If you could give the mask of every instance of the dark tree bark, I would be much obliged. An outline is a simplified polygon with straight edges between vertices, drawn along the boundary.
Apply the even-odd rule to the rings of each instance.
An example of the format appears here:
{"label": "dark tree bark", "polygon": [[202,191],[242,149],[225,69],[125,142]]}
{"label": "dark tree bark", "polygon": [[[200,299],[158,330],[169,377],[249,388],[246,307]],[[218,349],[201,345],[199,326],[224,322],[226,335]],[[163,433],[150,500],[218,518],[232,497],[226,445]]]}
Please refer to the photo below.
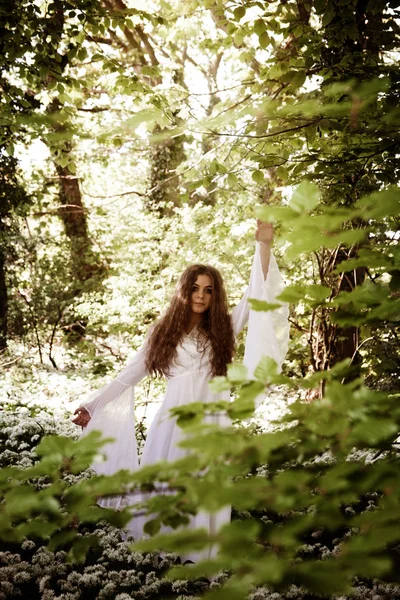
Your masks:
{"label": "dark tree bark", "polygon": [[[184,135],[173,137],[168,137],[164,140],[154,144],[150,152],[150,187],[147,204],[148,208],[158,213],[160,217],[167,216],[173,214],[174,207],[180,206],[179,176],[177,175],[176,170],[185,158],[184,143]],[[157,125],[153,132],[154,134],[165,133]]]}
{"label": "dark tree bark", "polygon": [[[7,346],[7,325],[8,303],[8,297],[6,281],[6,274],[5,257],[3,252],[0,247],[0,350],[4,350]],[[0,235],[3,229],[0,224]]]}
{"label": "dark tree bark", "polygon": [[16,219],[16,215],[22,214],[30,202],[30,198],[20,184],[17,178],[17,160],[6,155],[0,146],[0,350],[7,348],[8,330],[8,301],[9,295],[7,277],[8,269],[12,260],[14,260],[13,240],[12,236],[18,228]]}
{"label": "dark tree bark", "polygon": [[[343,15],[342,7],[339,0],[334,2],[335,16],[326,27],[325,32],[326,44],[321,51],[322,63],[327,65],[332,71],[332,77],[327,83],[332,84],[333,80],[345,80],[353,78],[353,69],[359,81],[371,79],[375,74],[370,66],[365,67],[363,62],[374,59],[379,63],[379,45],[376,40],[383,23],[383,8],[372,15],[371,4],[366,0],[358,0],[354,12]],[[360,375],[361,358],[359,354],[360,330],[358,326],[341,326],[335,323],[331,312],[324,309],[314,312],[311,325],[309,342],[313,367],[316,371],[329,369],[342,360],[351,359],[351,367],[349,371],[349,378],[354,378]],[[338,264],[357,257],[359,249],[357,245],[350,248],[340,247],[334,252],[321,251],[318,257],[321,283],[331,287],[333,297],[342,292],[348,292],[353,290],[364,282],[367,273],[365,267],[341,273],[340,277],[334,273]],[[352,172],[342,173],[339,163],[332,171],[340,181],[348,185],[348,193],[343,201],[347,205],[352,205],[362,195],[375,191],[379,187],[372,174],[366,177],[365,166],[354,159]],[[352,37],[348,36],[339,46],[336,42],[336,32],[352,26],[356,35]],[[351,126],[356,130],[358,126],[358,104],[351,115]],[[340,66],[345,55],[348,60],[346,73]],[[359,221],[353,224],[357,228],[367,227],[365,223]],[[323,381],[318,395],[323,393]]]}
{"label": "dark tree bark", "polygon": [[[93,248],[89,233],[87,211],[84,205],[78,177],[71,172],[68,166],[63,166],[55,161],[55,167],[59,180],[59,205],[58,213],[63,223],[66,235],[70,242],[71,271],[76,284],[76,291],[79,292],[80,284],[85,284],[93,278],[93,285],[97,285],[106,273],[106,266]],[[49,113],[55,115],[61,108],[59,102],[55,99],[48,109]],[[72,143],[65,142],[62,148],[62,155],[72,155]],[[58,133],[66,131],[68,124],[55,122],[54,131]]]}
{"label": "dark tree bark", "polygon": [[83,203],[81,192],[79,185],[79,179],[70,172],[68,168],[56,164],[56,170],[59,177],[59,190],[60,205],[58,213],[64,225],[65,232],[70,242],[71,262],[71,269],[75,280],[82,283],[87,281],[92,278],[100,279],[107,269],[93,250],[89,234],[86,210]]}
{"label": "dark tree bark", "polygon": [[[338,327],[336,333],[332,346],[332,350],[330,360],[331,366],[341,360],[348,358],[352,360],[354,370],[358,372],[357,366],[362,362],[358,352],[359,344],[360,332],[358,327],[353,326],[349,327]],[[366,272],[366,268],[357,268],[342,274],[338,290],[338,293],[345,292],[349,292],[353,290],[365,280]],[[345,249],[340,249],[336,257],[335,266],[341,262],[357,256],[358,248],[348,253]]]}
{"label": "dark tree bark", "polygon": [[[60,205],[58,213],[63,223],[66,234],[70,242],[71,273],[76,283],[75,293],[79,293],[83,283],[88,282],[92,277],[96,285],[106,273],[106,267],[94,251],[90,239],[87,220],[87,212],[84,205],[78,179],[70,170],[68,166],[61,166],[55,158],[54,162],[56,171],[59,178],[59,193]],[[64,5],[60,0],[54,0],[48,20],[46,31],[46,36],[50,36],[55,47],[61,44],[65,22]],[[54,119],[53,128],[56,133],[65,133],[68,129],[68,121]],[[47,109],[48,114],[55,116],[61,111],[62,107],[58,99],[54,99]],[[72,153],[72,142],[66,141],[59,150],[64,158]],[[68,63],[68,57],[59,55],[59,61],[55,64],[56,70],[64,70]],[[53,76],[49,74],[44,83],[45,86],[51,81]]]}

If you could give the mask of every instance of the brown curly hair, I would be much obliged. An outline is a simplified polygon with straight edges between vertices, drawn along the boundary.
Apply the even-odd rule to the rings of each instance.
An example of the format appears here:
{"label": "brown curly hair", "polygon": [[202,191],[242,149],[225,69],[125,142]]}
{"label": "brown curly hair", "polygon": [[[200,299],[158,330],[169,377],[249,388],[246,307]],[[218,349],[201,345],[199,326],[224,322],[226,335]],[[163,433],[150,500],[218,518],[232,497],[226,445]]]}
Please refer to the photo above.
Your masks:
{"label": "brown curly hair", "polygon": [[210,307],[202,316],[198,329],[210,346],[210,352],[211,372],[212,376],[225,375],[227,370],[227,366],[232,360],[235,343],[231,319],[228,310],[227,299],[222,277],[218,270],[208,265],[194,264],[185,269],[179,281],[174,295],[166,312],[153,328],[149,337],[146,364],[148,373],[158,376],[168,376],[170,366],[176,357],[178,344],[185,334],[185,328],[190,318],[193,287],[199,275],[208,275],[212,281],[212,294]]}

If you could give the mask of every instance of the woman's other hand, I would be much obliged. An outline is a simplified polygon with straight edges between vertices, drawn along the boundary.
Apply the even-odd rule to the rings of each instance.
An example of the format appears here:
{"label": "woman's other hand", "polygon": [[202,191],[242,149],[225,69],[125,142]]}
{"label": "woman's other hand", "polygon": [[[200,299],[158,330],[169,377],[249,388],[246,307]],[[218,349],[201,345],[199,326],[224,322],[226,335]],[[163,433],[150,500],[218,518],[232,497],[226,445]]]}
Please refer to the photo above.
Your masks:
{"label": "woman's other hand", "polygon": [[260,221],[262,220],[257,220],[257,226],[256,230],[255,235],[256,240],[260,243],[271,246],[274,235],[274,229],[271,223]]}
{"label": "woman's other hand", "polygon": [[88,411],[85,407],[78,407],[74,412],[77,416],[76,418],[71,421],[80,427],[84,428],[87,426],[91,418],[91,417]]}

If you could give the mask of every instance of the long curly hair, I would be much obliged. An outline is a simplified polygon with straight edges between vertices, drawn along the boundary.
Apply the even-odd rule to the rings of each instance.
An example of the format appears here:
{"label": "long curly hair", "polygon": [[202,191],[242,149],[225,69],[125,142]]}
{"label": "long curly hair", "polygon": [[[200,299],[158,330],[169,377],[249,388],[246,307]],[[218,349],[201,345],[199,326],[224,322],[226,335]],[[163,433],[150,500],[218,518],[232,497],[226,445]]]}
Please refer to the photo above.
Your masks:
{"label": "long curly hair", "polygon": [[227,365],[232,361],[235,342],[231,320],[228,310],[227,299],[222,277],[218,270],[208,265],[194,264],[185,269],[179,281],[167,311],[154,326],[149,337],[146,364],[148,373],[158,376],[168,376],[170,367],[177,355],[177,346],[185,334],[185,328],[190,320],[193,288],[198,275],[208,275],[212,281],[212,292],[210,308],[203,314],[198,327],[201,338],[204,338],[204,347],[209,344],[210,350],[211,376],[225,375],[227,371]]}

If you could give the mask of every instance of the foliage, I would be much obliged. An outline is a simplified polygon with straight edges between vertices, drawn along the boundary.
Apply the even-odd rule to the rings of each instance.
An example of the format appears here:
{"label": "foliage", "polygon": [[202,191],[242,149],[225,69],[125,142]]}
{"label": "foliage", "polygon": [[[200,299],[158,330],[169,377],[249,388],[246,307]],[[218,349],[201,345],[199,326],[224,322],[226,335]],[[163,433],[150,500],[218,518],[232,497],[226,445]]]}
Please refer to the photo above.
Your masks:
{"label": "foliage", "polygon": [[[209,573],[231,568],[234,574],[224,588],[209,597],[245,597],[250,585],[269,584],[279,589],[295,583],[317,594],[349,593],[353,577],[380,577],[398,583],[399,521],[398,468],[397,448],[391,446],[399,430],[397,398],[392,395],[368,390],[359,380],[345,385],[340,382],[343,374],[340,369],[327,385],[324,397],[310,405],[297,401],[281,422],[287,426],[271,433],[252,436],[245,430],[199,432],[184,445],[194,451],[188,460],[165,471],[165,476],[180,490],[172,507],[170,497],[163,503],[158,499],[147,504],[149,512],[160,511],[152,526],[153,532],[173,514],[181,514],[183,523],[187,511],[203,509],[214,511],[231,502],[242,514],[242,520],[225,526],[221,532],[208,538],[202,532],[184,531],[171,535],[159,534],[134,546],[143,549],[164,548],[183,552],[195,547],[205,549],[210,542],[218,543],[219,553],[216,559],[191,568],[194,577],[206,569]],[[317,538],[321,549],[306,550]],[[148,470],[147,482],[161,473]],[[184,419],[188,422],[190,408],[185,406]],[[179,579],[184,573],[180,570],[174,573]],[[259,470],[264,463],[267,469]]]}
{"label": "foliage", "polygon": [[[228,597],[244,598],[251,585],[269,584],[278,587],[298,584],[317,594],[350,593],[353,577],[379,577],[398,583],[398,556],[400,539],[397,441],[399,429],[398,395],[392,391],[378,392],[366,387],[362,379],[353,377],[351,360],[338,364],[332,369],[295,381],[277,373],[268,362],[261,363],[255,374],[256,381],[247,381],[241,368],[232,367],[226,380],[220,378],[213,383],[215,390],[241,384],[237,400],[225,408],[233,418],[248,417],[252,404],[264,386],[284,383],[294,387],[314,389],[324,380],[324,396],[310,405],[300,399],[293,404],[274,432],[250,437],[246,430],[201,431],[193,426],[194,437],[183,445],[193,451],[189,458],[167,475],[179,491],[172,507],[170,496],[163,506],[160,499],[148,502],[149,513],[160,511],[149,527],[153,533],[170,518],[171,509],[181,515],[184,524],[186,513],[200,509],[215,511],[227,504],[233,504],[247,515],[242,522],[226,525],[221,532],[207,538],[202,532],[184,531],[171,535],[161,533],[135,546],[144,549],[166,548],[183,551],[193,547],[202,548],[213,542],[218,544],[219,557],[192,567],[193,577],[205,569],[212,572],[231,567],[233,574],[226,586],[210,594],[209,598]],[[316,210],[317,196],[314,186],[303,184],[287,207],[264,208],[259,211],[261,218],[281,220],[281,236],[289,245],[287,251],[293,255],[318,249],[321,244],[320,230],[335,245],[347,236],[337,228],[361,212],[373,235],[377,213],[389,221],[398,204],[398,191],[390,190],[360,199],[357,204],[331,216]],[[385,255],[377,251],[374,267],[386,276],[372,285],[367,281],[351,291],[341,291],[335,296],[324,286],[288,286],[279,299],[290,301],[301,301],[307,306],[323,307],[332,314],[333,321],[347,327],[349,323],[385,323],[393,327],[398,317],[398,298],[395,292],[398,258],[396,250]],[[174,410],[181,425],[195,424],[205,408],[190,405]],[[310,556],[301,549],[314,537],[324,539],[323,550]],[[269,466],[261,476],[248,476],[264,464]],[[314,235],[299,239],[297,232],[308,228]],[[259,520],[260,511],[266,511],[266,518]],[[150,478],[155,477],[154,469],[146,474]],[[183,576],[179,569],[175,576]]]}
{"label": "foliage", "polygon": [[[184,598],[197,596],[204,585],[200,580],[190,583],[186,579],[195,567],[185,568],[184,579],[172,580],[166,576],[166,570],[174,564],[176,557],[168,552],[162,560],[153,554],[132,553],[129,549],[130,541],[122,541],[117,531],[102,523],[98,525],[79,523],[76,540],[87,541],[86,558],[81,564],[66,561],[70,542],[66,540],[61,548],[52,552],[41,545],[39,530],[35,536],[35,541],[24,541],[21,546],[2,540],[2,591],[9,598],[17,597],[28,589],[32,598],[49,597],[53,594],[70,594],[70,598],[94,597],[114,598],[121,592],[145,598],[154,598],[167,596]],[[279,513],[274,512],[271,506],[265,507],[265,497],[255,498],[261,508],[249,510],[241,505],[251,505],[251,498],[245,497],[244,488],[250,477],[237,477],[238,503],[234,513],[241,522],[257,522],[271,535],[272,531],[285,538],[284,531],[292,532],[293,522],[307,519],[309,528],[302,537],[303,543],[299,546],[297,562],[331,558],[343,551],[343,545],[351,540],[351,523],[357,516],[374,514],[380,497],[369,492],[359,503],[347,498],[342,511],[335,511],[335,526],[328,525],[323,528],[313,521],[314,514],[306,511],[286,509]],[[3,444],[15,452],[10,456],[9,449],[2,453],[2,460],[23,467],[19,471],[23,478],[24,468],[37,462],[38,456],[32,452],[41,435],[56,432],[68,433],[71,425],[39,407],[31,409],[31,417],[20,407],[13,421],[11,412],[4,421],[9,427],[4,429]],[[276,501],[285,503],[298,494],[306,499],[307,491],[301,484],[296,492],[292,483],[297,480],[283,478],[284,471],[277,472],[279,453],[298,452],[301,443],[285,450],[280,442],[269,450],[266,442],[270,434],[257,431],[262,435],[254,437],[242,430],[239,439],[237,428],[233,439],[241,441],[235,453],[234,470],[238,471],[241,449],[252,439],[253,463],[257,461],[257,454],[271,452],[275,458],[271,467],[251,468],[256,477],[256,485],[252,484],[252,492],[259,486],[262,491],[273,485],[272,505],[278,489],[283,492]],[[363,578],[354,584],[352,596],[368,600],[394,600],[399,597],[399,588],[388,583],[373,582]],[[270,600],[309,599],[317,597],[303,587],[290,584],[287,591],[275,591],[270,587],[261,587],[250,594],[249,598],[256,600]],[[325,492],[332,504],[341,500],[341,490],[336,488],[343,479],[354,496],[354,482],[348,480],[352,466],[362,478],[369,479],[365,471],[374,464],[367,461],[362,470],[353,452],[352,461],[344,473],[335,467],[337,477]],[[305,468],[314,479],[319,475],[327,480],[333,456],[329,452],[316,463],[310,460]],[[321,443],[321,426],[309,432],[304,431],[305,445],[314,452],[317,445],[308,437],[313,434]],[[33,481],[37,489],[47,489],[49,481],[47,475]],[[303,416],[311,405],[299,404],[293,416]],[[65,474],[64,478],[74,487],[81,477]],[[210,455],[221,441],[221,436],[215,441],[211,438]],[[227,578],[220,575],[212,586],[213,590]],[[377,403],[368,414],[384,411]],[[321,413],[316,404],[311,406],[320,419]],[[300,474],[302,464],[290,467]],[[338,521],[345,524],[338,536]],[[329,410],[329,423],[333,423],[332,414],[332,406]],[[192,488],[187,474],[184,482]],[[342,420],[343,413],[339,406],[337,412]],[[322,441],[329,447],[329,437]],[[324,494],[317,494],[323,504]],[[48,520],[57,516],[46,514]],[[207,502],[211,502],[211,495],[207,494]],[[274,475],[278,479],[274,482],[270,481]],[[375,463],[375,474],[380,470]],[[82,481],[88,481],[84,472]],[[151,480],[147,475],[142,481]],[[247,455],[251,462],[251,450]],[[315,419],[311,419],[309,424],[314,424]],[[94,451],[97,444],[91,444]]]}
{"label": "foliage", "polygon": [[[58,529],[49,550],[48,526],[36,527],[36,531],[19,543],[6,538],[2,529],[0,552],[1,575],[0,580],[0,598],[9,600],[23,596],[31,600],[58,597],[74,599],[102,598],[107,599],[130,597],[131,592],[142,598],[163,598],[167,594],[171,597],[190,598],[196,596],[202,584],[193,584],[187,581],[173,582],[166,578],[166,570],[177,561],[177,556],[170,554],[160,557],[156,555],[133,553],[130,549],[130,544],[117,528],[108,524],[104,518],[107,512],[103,512],[99,523],[83,522],[78,518],[70,534],[63,537]],[[54,491],[53,502],[60,498],[46,471],[44,476],[37,476],[37,470],[34,479],[25,478],[32,466],[37,465],[39,458],[36,448],[45,435],[47,445],[52,440],[59,440],[58,448],[64,453],[64,469],[60,474],[64,491],[74,488],[76,484],[87,482],[93,473],[87,470],[77,475],[72,474],[66,466],[66,437],[70,442],[73,428],[67,415],[62,411],[31,405],[13,405],[1,413],[0,462],[3,468],[2,474],[12,472],[21,476],[16,491],[19,505],[21,486],[27,483],[37,492],[44,492],[48,501]],[[59,513],[46,510],[47,526],[52,520],[57,527],[60,521]],[[35,512],[31,493],[24,508]],[[93,441],[90,445],[95,453],[101,446]],[[3,529],[6,513],[3,509],[1,523]],[[74,513],[84,511],[83,505],[79,509],[75,504]],[[49,456],[40,459],[48,463]],[[63,509],[64,515],[68,510],[65,504]],[[18,518],[14,510],[14,523]],[[64,435],[57,438],[53,434]]]}

